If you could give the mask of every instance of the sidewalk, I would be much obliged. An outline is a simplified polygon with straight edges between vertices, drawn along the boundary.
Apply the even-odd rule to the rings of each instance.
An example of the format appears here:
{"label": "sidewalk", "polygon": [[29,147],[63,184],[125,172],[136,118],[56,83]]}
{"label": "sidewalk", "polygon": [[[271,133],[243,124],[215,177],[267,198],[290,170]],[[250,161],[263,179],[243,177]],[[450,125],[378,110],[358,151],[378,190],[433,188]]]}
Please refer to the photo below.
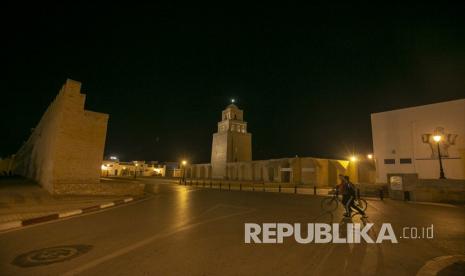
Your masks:
{"label": "sidewalk", "polygon": [[127,197],[119,196],[51,196],[48,192],[32,181],[19,177],[13,177],[9,178],[0,178],[0,224],[15,221],[21,221],[25,220],[78,209],[82,209],[111,202],[124,200]]}

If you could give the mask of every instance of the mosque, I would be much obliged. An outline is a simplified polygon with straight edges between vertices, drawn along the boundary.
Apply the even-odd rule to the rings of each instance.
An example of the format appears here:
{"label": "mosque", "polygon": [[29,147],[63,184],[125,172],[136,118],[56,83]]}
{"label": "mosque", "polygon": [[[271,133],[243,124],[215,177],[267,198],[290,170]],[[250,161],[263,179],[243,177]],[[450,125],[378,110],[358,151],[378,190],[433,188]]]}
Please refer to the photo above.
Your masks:
{"label": "mosque", "polygon": [[373,183],[375,177],[374,164],[367,162],[328,159],[309,157],[297,157],[262,160],[252,160],[252,134],[247,131],[247,122],[244,121],[244,112],[231,102],[222,113],[222,118],[218,125],[217,132],[213,134],[211,156],[211,163],[205,164],[192,164],[186,168],[186,177],[194,179],[207,179],[237,181],[245,181],[267,183],[273,182],[278,183],[288,183],[296,185],[308,185],[320,187],[334,186],[338,181],[338,174],[349,175],[354,182],[363,183]]}

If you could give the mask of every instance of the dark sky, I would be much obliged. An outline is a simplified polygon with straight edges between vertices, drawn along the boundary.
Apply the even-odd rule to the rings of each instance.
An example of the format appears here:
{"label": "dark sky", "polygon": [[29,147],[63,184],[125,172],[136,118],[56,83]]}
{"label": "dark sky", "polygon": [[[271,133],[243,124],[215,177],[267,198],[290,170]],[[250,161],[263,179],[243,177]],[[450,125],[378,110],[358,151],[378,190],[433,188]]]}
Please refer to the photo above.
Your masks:
{"label": "dark sky", "polygon": [[137,6],[82,6],[76,1],[73,6],[37,6],[5,7],[2,13],[2,67],[0,108],[1,112],[0,157],[14,153],[26,139],[66,79],[71,78],[82,82],[87,97],[86,108],[110,114],[105,153],[119,156],[122,160],[177,160],[183,156],[194,162],[209,162],[212,135],[230,98],[236,98],[253,136],[253,159],[262,159],[296,156],[345,157],[349,152],[366,153],[372,151],[370,113],[465,97],[465,19],[463,6],[416,6],[412,5],[360,7],[341,6],[269,7],[197,7]]}

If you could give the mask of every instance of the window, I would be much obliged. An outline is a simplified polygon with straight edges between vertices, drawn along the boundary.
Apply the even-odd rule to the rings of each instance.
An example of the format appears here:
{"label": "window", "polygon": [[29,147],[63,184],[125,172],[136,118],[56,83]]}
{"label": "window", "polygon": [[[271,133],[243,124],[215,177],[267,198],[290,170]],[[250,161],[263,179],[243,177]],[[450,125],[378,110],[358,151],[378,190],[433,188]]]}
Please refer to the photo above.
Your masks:
{"label": "window", "polygon": [[401,158],[400,160],[400,164],[411,164],[412,162],[411,158]]}
{"label": "window", "polygon": [[395,159],[384,159],[384,164],[395,164]]}

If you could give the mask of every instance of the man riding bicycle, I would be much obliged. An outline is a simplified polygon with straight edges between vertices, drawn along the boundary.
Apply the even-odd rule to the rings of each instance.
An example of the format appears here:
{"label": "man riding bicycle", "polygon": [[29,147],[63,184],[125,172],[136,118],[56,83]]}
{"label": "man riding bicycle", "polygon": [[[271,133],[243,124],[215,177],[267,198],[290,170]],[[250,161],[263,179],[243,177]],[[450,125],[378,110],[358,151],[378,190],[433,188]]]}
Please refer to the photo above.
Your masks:
{"label": "man riding bicycle", "polygon": [[349,176],[339,175],[340,180],[341,178],[341,182],[342,183],[337,186],[337,192],[342,193],[342,202],[346,211],[344,214],[345,217],[351,217],[351,214],[352,208],[356,210],[358,212],[365,218],[367,217],[364,211],[354,204],[354,200],[356,199],[356,192],[354,184],[350,182]]}

